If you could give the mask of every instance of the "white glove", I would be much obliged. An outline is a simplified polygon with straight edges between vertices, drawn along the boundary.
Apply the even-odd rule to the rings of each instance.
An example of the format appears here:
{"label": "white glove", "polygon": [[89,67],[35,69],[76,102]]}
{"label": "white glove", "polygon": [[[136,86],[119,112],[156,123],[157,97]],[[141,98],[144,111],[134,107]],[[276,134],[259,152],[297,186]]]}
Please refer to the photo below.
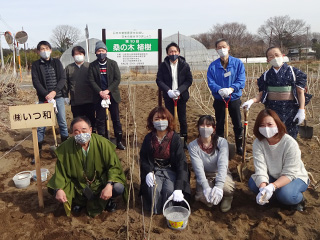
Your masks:
{"label": "white glove", "polygon": [[109,98],[107,99],[103,99],[101,102],[101,106],[104,108],[109,108],[109,106],[111,103],[111,102]]}
{"label": "white glove", "polygon": [[174,93],[176,98],[178,98],[180,95],[180,91],[178,90],[173,90]]}
{"label": "white glove", "polygon": [[176,98],[176,95],[173,90],[170,90],[167,92],[169,97],[172,98]]}
{"label": "white glove", "polygon": [[247,101],[240,107],[245,108],[246,107],[248,111],[249,109],[254,102],[253,99],[251,99]]}
{"label": "white glove", "polygon": [[260,205],[263,205],[269,202],[268,200],[272,197],[273,193],[275,190],[275,188],[273,184],[269,184],[265,187],[258,190],[260,191],[256,198],[256,202]]}
{"label": "white glove", "polygon": [[48,103],[52,103],[54,108],[55,113],[56,113],[57,115],[58,111],[56,104],[56,101],[53,99],[49,100],[48,99]]}
{"label": "white glove", "polygon": [[172,195],[173,197],[173,201],[180,202],[184,200],[184,196],[182,192],[182,190],[175,190]]}
{"label": "white glove", "polygon": [[70,105],[70,98],[64,98],[64,101],[66,105]]}
{"label": "white glove", "polygon": [[153,172],[149,172],[146,176],[146,184],[149,186],[147,187],[152,187],[154,186],[155,178]]}
{"label": "white glove", "polygon": [[293,120],[294,123],[297,118],[298,121],[297,125],[299,125],[304,121],[305,117],[305,109],[299,109],[296,115]]}
{"label": "white glove", "polygon": [[209,187],[204,189],[203,188],[203,193],[208,203],[212,202],[211,201],[211,195],[210,194],[212,190],[213,189]]}
{"label": "white glove", "polygon": [[233,91],[233,89],[231,88],[221,88],[218,92],[222,98],[227,98]]}
{"label": "white glove", "polygon": [[219,188],[215,187],[213,187],[211,193],[210,192],[211,198],[211,203],[215,204],[213,205],[218,205],[221,200],[222,200],[223,196],[223,190]]}

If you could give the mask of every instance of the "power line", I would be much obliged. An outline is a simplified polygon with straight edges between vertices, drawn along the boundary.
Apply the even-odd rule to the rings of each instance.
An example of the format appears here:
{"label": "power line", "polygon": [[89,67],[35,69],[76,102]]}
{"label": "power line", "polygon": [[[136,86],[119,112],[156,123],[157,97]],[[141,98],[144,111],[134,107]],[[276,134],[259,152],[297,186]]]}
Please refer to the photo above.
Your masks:
{"label": "power line", "polygon": [[13,30],[15,32],[17,31],[5,21],[1,15],[0,16],[0,21],[1,21],[5,24],[8,29],[9,27],[9,31],[10,29]]}

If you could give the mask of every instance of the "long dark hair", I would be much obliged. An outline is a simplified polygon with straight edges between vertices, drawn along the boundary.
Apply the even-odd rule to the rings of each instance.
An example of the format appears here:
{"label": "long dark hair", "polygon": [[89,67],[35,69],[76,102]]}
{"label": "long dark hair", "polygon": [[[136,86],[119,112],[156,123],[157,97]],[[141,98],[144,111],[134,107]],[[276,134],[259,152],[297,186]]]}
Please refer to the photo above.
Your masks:
{"label": "long dark hair", "polygon": [[[215,130],[216,126],[215,121],[213,117],[210,115],[201,115],[197,123],[197,128],[199,133],[198,136],[200,139],[200,135],[199,128],[202,124],[206,122],[206,124],[211,125]],[[212,141],[213,150],[212,154],[214,154],[216,149],[219,151],[219,148],[217,146],[218,139],[219,137],[216,133],[216,131],[214,131],[211,136],[211,143]]]}

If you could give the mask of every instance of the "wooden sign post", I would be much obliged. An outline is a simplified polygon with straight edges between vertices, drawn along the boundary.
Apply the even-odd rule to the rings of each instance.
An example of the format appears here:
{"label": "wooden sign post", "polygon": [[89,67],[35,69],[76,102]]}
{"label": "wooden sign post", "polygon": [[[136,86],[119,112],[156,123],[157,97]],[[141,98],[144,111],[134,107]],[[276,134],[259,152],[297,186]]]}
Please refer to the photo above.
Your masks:
{"label": "wooden sign post", "polygon": [[44,206],[42,187],[41,174],[40,160],[38,142],[37,131],[37,127],[55,126],[55,115],[53,107],[53,104],[49,103],[43,104],[37,104],[29,105],[13,106],[9,107],[9,113],[10,117],[11,129],[19,129],[32,128],[33,143],[34,149],[35,164],[36,168],[37,183],[38,193],[39,207],[43,208]]}

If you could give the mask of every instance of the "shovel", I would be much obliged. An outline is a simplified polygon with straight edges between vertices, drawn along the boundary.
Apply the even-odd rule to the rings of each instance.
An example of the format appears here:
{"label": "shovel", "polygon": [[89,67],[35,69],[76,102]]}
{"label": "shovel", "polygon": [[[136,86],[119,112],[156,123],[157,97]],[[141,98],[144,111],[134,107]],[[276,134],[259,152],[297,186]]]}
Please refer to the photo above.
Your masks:
{"label": "shovel", "polygon": [[248,117],[249,111],[246,106],[244,109],[244,124],[243,141],[243,147],[242,162],[238,165],[237,166],[238,173],[240,178],[240,181],[243,182],[245,181],[245,176],[248,170],[247,167],[245,159],[246,155],[246,143],[248,132]]}
{"label": "shovel", "polygon": [[[174,104],[174,129],[177,133],[178,129],[178,118],[177,105],[179,98],[178,96],[178,98],[174,98],[173,100]],[[184,147],[184,137],[180,137],[181,142]]]}
{"label": "shovel", "polygon": [[306,120],[304,120],[304,124],[303,126],[299,126],[299,133],[301,138],[310,139],[313,137],[313,127],[307,126],[307,124]]}
{"label": "shovel", "polygon": [[55,130],[55,126],[52,126],[52,130],[54,138],[54,140],[55,144],[52,146],[50,146],[50,150],[54,152],[58,146],[56,133]]}
{"label": "shovel", "polygon": [[106,109],[106,125],[105,136],[109,141],[110,139],[110,126],[109,111],[107,107]]}
{"label": "shovel", "polygon": [[[225,129],[224,133],[225,135],[225,139],[228,141],[228,115],[229,117],[228,105],[231,99],[231,95],[230,93],[229,98],[226,102],[224,98],[223,99],[224,103],[225,101]],[[229,160],[231,160],[235,155],[235,144],[232,144],[228,142],[228,144],[229,148]]]}

